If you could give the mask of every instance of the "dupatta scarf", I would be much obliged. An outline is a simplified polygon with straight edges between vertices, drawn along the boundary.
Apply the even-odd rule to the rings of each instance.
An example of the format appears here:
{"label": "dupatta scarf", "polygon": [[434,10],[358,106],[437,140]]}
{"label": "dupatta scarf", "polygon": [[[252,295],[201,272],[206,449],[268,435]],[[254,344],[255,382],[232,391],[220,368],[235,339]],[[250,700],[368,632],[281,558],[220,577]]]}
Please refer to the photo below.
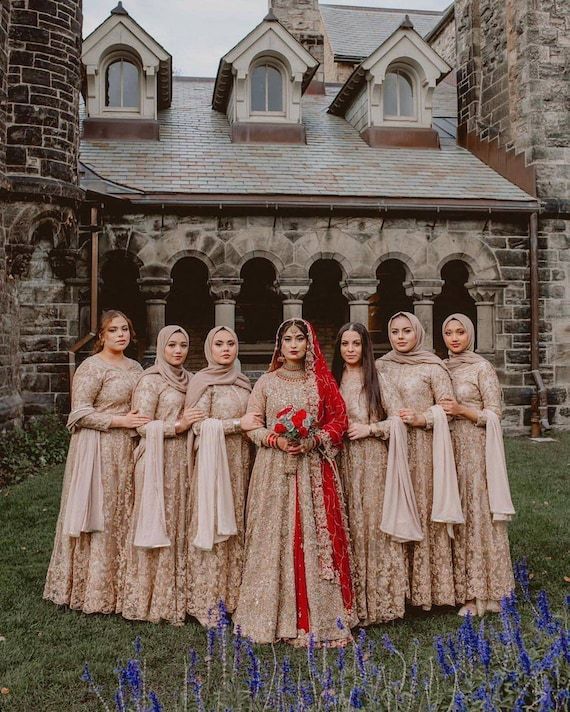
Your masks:
{"label": "dupatta scarf", "polygon": [[[308,331],[308,340],[305,361],[306,385],[308,396],[307,411],[315,418],[319,446],[310,453],[311,486],[319,559],[319,573],[324,579],[339,581],[345,610],[352,611],[354,598],[351,572],[351,559],[348,528],[340,482],[334,457],[342,445],[343,437],[348,427],[346,407],[335,380],[328,367],[312,325],[304,319],[289,319],[278,328],[273,356],[268,371],[276,371],[281,365],[279,334],[284,334],[289,325],[302,322]],[[297,589],[306,590],[301,542],[296,538],[295,547]]]}

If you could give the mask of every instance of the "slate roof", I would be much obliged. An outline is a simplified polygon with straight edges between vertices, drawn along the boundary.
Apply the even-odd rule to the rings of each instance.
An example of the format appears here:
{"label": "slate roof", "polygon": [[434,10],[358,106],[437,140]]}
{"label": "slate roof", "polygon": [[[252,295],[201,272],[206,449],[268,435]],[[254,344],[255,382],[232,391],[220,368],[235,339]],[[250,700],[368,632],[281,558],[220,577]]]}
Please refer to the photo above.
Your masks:
{"label": "slate roof", "polygon": [[[307,145],[231,144],[229,123],[225,115],[211,109],[213,80],[174,77],[172,106],[159,112],[160,141],[81,140],[81,161],[102,180],[106,182],[109,192],[121,192],[119,184],[150,194],[180,193],[201,194],[312,196],[437,199],[480,199],[514,201],[534,201],[531,197],[486,166],[466,150],[450,143],[443,149],[370,148],[360,137],[358,133],[345,119],[328,114],[327,109],[339,86],[327,86],[328,96],[304,95],[303,100],[303,119],[306,129]],[[434,94],[436,108],[439,86]]]}
{"label": "slate roof", "polygon": [[341,59],[364,60],[381,45],[399,26],[407,13],[416,31],[423,37],[429,33],[437,24],[441,18],[443,13],[438,11],[426,11],[320,4],[320,10],[327,34],[330,41],[335,59]]}

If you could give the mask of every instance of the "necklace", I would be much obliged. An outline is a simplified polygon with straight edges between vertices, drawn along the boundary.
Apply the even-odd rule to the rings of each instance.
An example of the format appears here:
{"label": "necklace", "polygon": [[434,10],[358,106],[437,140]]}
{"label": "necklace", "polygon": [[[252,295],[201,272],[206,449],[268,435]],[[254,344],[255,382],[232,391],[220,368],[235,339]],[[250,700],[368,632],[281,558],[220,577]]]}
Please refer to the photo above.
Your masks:
{"label": "necklace", "polygon": [[304,365],[294,366],[293,367],[288,365],[285,363],[280,367],[287,371],[299,371],[304,370]]}
{"label": "necklace", "polygon": [[307,376],[304,369],[285,369],[282,365],[282,367],[276,370],[275,372],[278,377],[283,380],[293,382],[297,382],[305,380]]}

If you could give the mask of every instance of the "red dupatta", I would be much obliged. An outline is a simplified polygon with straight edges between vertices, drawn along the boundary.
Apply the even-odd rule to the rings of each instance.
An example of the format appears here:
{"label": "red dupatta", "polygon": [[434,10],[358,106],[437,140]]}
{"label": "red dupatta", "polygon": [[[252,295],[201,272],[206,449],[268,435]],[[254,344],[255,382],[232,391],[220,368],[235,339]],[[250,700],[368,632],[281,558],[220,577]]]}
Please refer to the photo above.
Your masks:
{"label": "red dupatta", "polygon": [[[346,407],[335,380],[329,369],[312,325],[303,319],[292,319],[284,322],[278,330],[272,361],[268,370],[273,371],[281,366],[279,336],[289,323],[302,322],[308,330],[308,342],[305,360],[305,370],[308,381],[308,410],[313,416],[318,425],[319,447],[311,453],[311,486],[318,546],[320,576],[326,579],[339,581],[345,610],[352,611],[354,597],[351,573],[351,560],[348,527],[338,473],[334,459],[336,453],[342,445],[343,437],[348,427]],[[299,504],[297,500],[294,545],[295,576],[297,590],[298,628],[309,631],[308,603],[300,526]]]}

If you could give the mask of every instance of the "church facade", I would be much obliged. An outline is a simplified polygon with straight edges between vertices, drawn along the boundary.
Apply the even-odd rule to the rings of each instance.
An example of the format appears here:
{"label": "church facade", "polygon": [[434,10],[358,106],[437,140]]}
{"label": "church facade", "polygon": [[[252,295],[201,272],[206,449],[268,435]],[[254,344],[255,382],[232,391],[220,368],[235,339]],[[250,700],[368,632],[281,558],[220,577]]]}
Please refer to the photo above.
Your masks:
{"label": "church facade", "polygon": [[441,323],[453,310],[468,313],[477,325],[477,349],[497,366],[505,395],[505,424],[512,433],[570,424],[570,228],[568,190],[568,51],[561,39],[569,11],[550,1],[458,0],[443,13],[327,5],[316,0],[271,0],[267,16],[221,59],[215,79],[172,76],[172,56],[119,4],[93,33],[81,41],[81,3],[74,0],[2,0],[0,43],[0,89],[2,93],[0,175],[3,202],[0,225],[0,428],[30,415],[68,408],[69,368],[88,346],[96,315],[104,308],[118,307],[133,317],[139,337],[137,357],[152,360],[157,331],[166,323],[181,323],[192,336],[191,368],[202,366],[202,337],[215,324],[234,325],[240,337],[242,368],[256,374],[268,364],[274,330],[283,318],[300,314],[314,322],[329,354],[337,328],[348,319],[369,325],[378,355],[388,350],[387,318],[398,309],[414,310],[427,330],[429,346],[442,355]]}

